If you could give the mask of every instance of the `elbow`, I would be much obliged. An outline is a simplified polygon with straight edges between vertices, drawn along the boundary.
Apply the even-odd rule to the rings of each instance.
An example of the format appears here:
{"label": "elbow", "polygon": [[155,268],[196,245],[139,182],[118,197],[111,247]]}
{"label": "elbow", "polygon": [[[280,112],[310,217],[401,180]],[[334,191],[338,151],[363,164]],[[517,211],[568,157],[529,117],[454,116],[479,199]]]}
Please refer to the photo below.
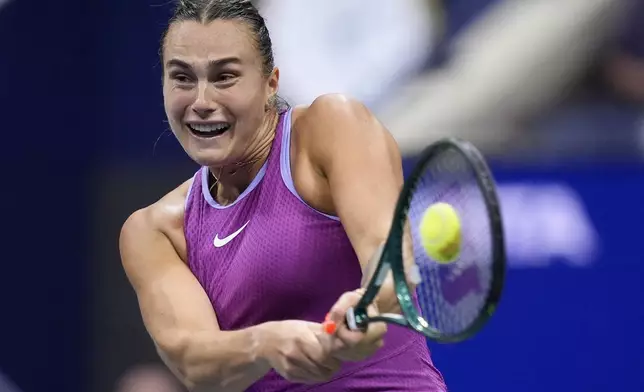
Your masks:
{"label": "elbow", "polygon": [[165,364],[172,370],[175,375],[189,390],[193,391],[199,384],[201,380],[195,365],[195,361],[190,358],[191,354],[191,346],[193,343],[187,335],[179,332],[175,331],[171,333],[165,333],[154,340],[158,354]]}
{"label": "elbow", "polygon": [[154,340],[157,352],[160,357],[167,366],[170,367],[174,374],[185,384],[189,381],[187,376],[190,374],[186,360],[189,344],[186,338],[177,333],[165,333]]}
{"label": "elbow", "polygon": [[157,351],[160,357],[189,391],[198,392],[203,391],[214,392],[227,390],[223,384],[222,384],[218,369],[213,367],[212,362],[207,360],[194,349],[200,347],[201,343],[194,340],[194,334],[180,333],[173,333],[165,336],[157,342]]}

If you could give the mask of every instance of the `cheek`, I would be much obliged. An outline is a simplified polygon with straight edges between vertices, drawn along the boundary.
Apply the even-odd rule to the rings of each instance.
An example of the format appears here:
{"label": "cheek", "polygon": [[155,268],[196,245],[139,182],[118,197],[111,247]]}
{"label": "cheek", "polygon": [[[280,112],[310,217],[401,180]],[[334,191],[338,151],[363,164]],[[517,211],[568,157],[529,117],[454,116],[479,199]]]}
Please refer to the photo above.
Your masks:
{"label": "cheek", "polygon": [[185,91],[175,90],[164,91],[164,106],[169,122],[180,122],[184,115],[186,110],[191,104],[193,100],[190,93]]}
{"label": "cheek", "polygon": [[255,94],[245,94],[243,99],[240,99],[238,103],[238,112],[243,114],[237,118],[240,126],[239,131],[244,135],[243,138],[247,138],[254,134],[261,125],[265,113],[263,101],[259,100]]}
{"label": "cheek", "polygon": [[239,101],[238,104],[244,108],[247,112],[255,114],[257,112],[262,115],[264,110],[266,98],[263,80],[259,77],[249,76],[242,81],[238,86],[236,93]]}
{"label": "cheek", "polygon": [[248,126],[255,127],[264,119],[266,99],[261,88],[258,88],[257,85],[252,85],[239,90],[234,99],[234,105],[238,113],[243,113],[244,122],[246,122]]}

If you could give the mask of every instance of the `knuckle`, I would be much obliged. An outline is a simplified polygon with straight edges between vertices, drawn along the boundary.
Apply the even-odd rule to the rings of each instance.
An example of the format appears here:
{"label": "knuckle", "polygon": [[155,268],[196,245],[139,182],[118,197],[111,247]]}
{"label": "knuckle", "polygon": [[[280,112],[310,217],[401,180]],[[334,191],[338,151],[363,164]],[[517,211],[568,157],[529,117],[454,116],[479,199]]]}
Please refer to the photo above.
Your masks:
{"label": "knuckle", "polygon": [[346,293],[345,293],[340,297],[342,302],[345,304],[347,304],[353,302],[353,298],[352,293],[348,292]]}
{"label": "knuckle", "polygon": [[364,288],[361,288],[354,290],[352,293],[359,297],[361,297],[366,291],[366,289]]}
{"label": "knuckle", "polygon": [[282,348],[282,354],[284,357],[288,359],[291,359],[296,356],[295,355],[296,350],[295,349],[292,345],[289,345]]}

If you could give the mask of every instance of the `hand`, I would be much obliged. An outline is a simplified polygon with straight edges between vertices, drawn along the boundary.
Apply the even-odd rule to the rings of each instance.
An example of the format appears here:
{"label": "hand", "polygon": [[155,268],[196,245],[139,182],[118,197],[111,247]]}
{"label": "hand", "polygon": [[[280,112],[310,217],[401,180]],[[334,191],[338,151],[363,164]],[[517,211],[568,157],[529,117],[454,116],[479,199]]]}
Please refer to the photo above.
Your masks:
{"label": "hand", "polygon": [[[325,321],[326,332],[333,334],[332,356],[343,361],[361,361],[373,355],[384,343],[383,339],[388,327],[384,322],[373,323],[368,325],[366,331],[352,331],[346,326],[345,319],[348,308],[356,305],[362,296],[362,289],[343,294],[332,308]],[[378,311],[375,305],[370,305],[366,312],[371,316],[378,315]],[[333,327],[328,328],[330,324],[336,325],[335,332]]]}
{"label": "hand", "polygon": [[289,381],[301,383],[316,383],[328,380],[340,367],[341,361],[330,356],[332,345],[331,337],[324,333],[321,324],[303,321],[290,320],[263,324],[262,348],[260,354],[276,372]]}

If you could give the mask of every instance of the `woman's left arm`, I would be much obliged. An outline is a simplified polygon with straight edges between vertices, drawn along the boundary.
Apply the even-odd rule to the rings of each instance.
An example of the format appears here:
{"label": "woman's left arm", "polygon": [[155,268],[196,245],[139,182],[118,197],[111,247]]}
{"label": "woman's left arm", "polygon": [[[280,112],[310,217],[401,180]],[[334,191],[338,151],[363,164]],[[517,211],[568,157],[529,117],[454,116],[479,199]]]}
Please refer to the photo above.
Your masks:
{"label": "woman's left arm", "polygon": [[[315,100],[301,118],[301,124],[306,130],[311,161],[317,166],[328,183],[334,211],[340,218],[360,262],[364,274],[363,283],[372,271],[369,261],[387,237],[390,229],[396,203],[403,183],[402,160],[397,144],[391,135],[367,108],[359,102],[341,95],[324,95]],[[381,289],[376,302],[381,312],[390,312],[399,309],[390,276]]]}

